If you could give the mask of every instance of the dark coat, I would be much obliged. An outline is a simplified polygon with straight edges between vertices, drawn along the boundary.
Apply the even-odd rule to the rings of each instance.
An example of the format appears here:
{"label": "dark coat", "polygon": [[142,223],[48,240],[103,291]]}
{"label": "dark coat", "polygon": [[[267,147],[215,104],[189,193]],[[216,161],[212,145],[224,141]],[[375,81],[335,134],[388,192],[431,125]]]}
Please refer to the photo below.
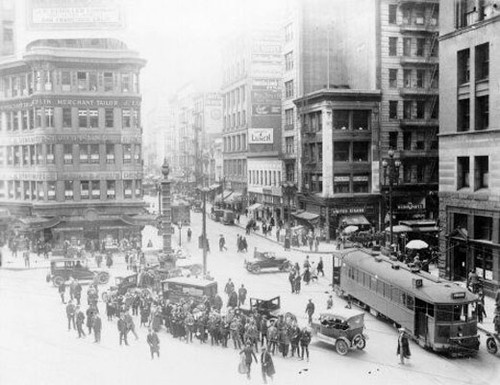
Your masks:
{"label": "dark coat", "polygon": [[147,342],[152,352],[158,352],[159,350],[159,348],[160,342],[157,334],[153,331],[153,332],[148,334],[147,337]]}
{"label": "dark coat", "polygon": [[102,322],[101,318],[97,315],[93,318],[93,328],[96,333],[99,333],[102,329]]}
{"label": "dark coat", "polygon": [[412,355],[411,354],[409,346],[409,341],[407,336],[405,335],[403,335],[399,337],[398,341],[397,354],[399,355],[402,347],[404,357],[407,358],[408,358]]}
{"label": "dark coat", "polygon": [[267,376],[271,376],[275,374],[275,370],[274,365],[271,354],[270,353],[266,351],[261,354],[261,362],[262,370]]}

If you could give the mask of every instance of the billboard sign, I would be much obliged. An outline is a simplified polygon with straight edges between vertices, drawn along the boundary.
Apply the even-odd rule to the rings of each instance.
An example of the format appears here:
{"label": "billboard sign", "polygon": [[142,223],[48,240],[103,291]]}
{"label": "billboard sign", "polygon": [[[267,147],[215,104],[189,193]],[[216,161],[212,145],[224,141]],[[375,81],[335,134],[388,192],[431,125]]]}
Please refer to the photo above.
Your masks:
{"label": "billboard sign", "polygon": [[250,128],[248,131],[249,138],[248,139],[248,143],[251,144],[273,144],[273,129],[271,128]]}

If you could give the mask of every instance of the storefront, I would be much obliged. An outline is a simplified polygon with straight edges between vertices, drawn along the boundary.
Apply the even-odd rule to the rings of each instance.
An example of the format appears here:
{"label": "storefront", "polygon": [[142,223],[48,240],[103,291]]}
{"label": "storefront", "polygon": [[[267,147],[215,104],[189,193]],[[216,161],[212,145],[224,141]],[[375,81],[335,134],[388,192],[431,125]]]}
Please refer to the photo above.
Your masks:
{"label": "storefront", "polygon": [[261,191],[249,191],[249,199],[250,205],[248,208],[249,212],[253,212],[253,216],[259,219],[264,219],[270,221],[271,217],[276,224],[279,219],[282,219],[282,209],[281,188],[277,187],[273,187],[269,188],[262,188]]}

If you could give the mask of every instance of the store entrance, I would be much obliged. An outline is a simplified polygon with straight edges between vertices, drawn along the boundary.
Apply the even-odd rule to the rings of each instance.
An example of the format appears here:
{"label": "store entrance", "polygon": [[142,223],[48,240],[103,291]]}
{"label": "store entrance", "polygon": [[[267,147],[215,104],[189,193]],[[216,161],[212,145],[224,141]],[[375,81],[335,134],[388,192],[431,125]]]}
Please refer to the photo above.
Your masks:
{"label": "store entrance", "polygon": [[467,278],[467,271],[466,267],[467,255],[467,250],[466,246],[462,244],[459,244],[452,248],[453,258],[453,280],[461,281],[465,281]]}

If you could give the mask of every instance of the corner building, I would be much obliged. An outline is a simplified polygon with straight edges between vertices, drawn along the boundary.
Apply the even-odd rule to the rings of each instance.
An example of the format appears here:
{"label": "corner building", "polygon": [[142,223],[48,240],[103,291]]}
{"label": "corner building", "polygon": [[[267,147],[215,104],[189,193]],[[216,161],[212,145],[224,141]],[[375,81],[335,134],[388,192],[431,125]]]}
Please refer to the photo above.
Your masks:
{"label": "corner building", "polygon": [[465,281],[470,270],[475,270],[483,284],[486,293],[492,295],[499,287],[500,277],[500,113],[496,107],[500,102],[498,87],[500,79],[500,10],[496,1],[457,1],[441,3],[440,58],[441,63],[440,86],[440,173],[439,190],[441,223],[446,227],[440,241],[442,254],[440,262],[440,273],[447,278]]}
{"label": "corner building", "polygon": [[139,71],[146,63],[120,41],[113,39],[48,39],[30,42],[21,58],[0,63],[0,206],[8,209],[18,222],[15,227],[32,238],[51,242],[56,249],[67,240],[73,243],[105,242],[108,248],[125,238],[139,238],[141,226],[136,215],[142,213],[142,169],[139,78]]}

